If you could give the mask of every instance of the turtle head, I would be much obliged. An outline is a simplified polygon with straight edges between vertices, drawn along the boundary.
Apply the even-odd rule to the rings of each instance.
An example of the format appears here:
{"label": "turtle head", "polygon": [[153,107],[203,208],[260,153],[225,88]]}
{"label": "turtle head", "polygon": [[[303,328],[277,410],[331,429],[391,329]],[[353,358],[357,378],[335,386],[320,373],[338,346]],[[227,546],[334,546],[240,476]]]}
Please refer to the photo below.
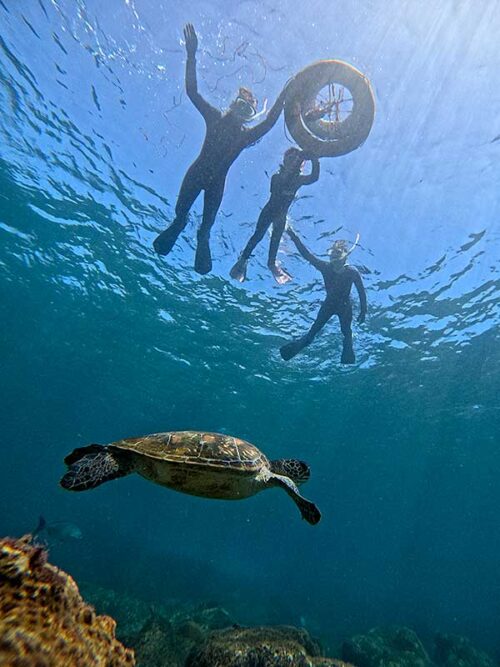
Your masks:
{"label": "turtle head", "polygon": [[296,484],[299,485],[304,483],[310,478],[310,468],[305,462],[295,459],[279,459],[270,461],[270,468],[272,473],[288,477]]}

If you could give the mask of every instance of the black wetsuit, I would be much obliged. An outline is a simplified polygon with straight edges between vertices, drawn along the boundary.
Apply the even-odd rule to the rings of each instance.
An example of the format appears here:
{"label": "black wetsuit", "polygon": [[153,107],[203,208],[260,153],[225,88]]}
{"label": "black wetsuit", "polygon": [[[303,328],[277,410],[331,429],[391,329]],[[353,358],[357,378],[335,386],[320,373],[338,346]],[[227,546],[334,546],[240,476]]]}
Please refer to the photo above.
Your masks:
{"label": "black wetsuit", "polygon": [[198,242],[194,269],[201,273],[208,273],[211,269],[211,259],[209,243],[209,236],[222,200],[228,170],[243,150],[263,137],[277,121],[283,106],[285,90],[280,95],[263,122],[251,128],[245,127],[234,113],[228,112],[224,114],[219,110],[209,104],[198,92],[196,73],[196,57],[188,55],[186,66],[186,89],[188,96],[205,120],[206,126],[206,135],[200,154],[188,170],[183,180],[178,197],[175,211],[176,217],[170,226],[155,239],[154,246],[158,253],[164,255],[169,253],[186,224],[189,211],[200,192],[204,189],[204,202],[202,222],[198,232]]}
{"label": "black wetsuit", "polygon": [[334,315],[338,316],[343,339],[343,349],[340,363],[347,364],[355,363],[355,357],[352,342],[352,307],[350,296],[352,285],[356,287],[360,301],[360,318],[363,322],[367,307],[366,295],[361,276],[356,268],[346,265],[339,271],[335,270],[331,262],[320,260],[308,250],[296,235],[291,235],[301,255],[322,273],[327,295],[310,330],[299,339],[283,346],[280,350],[281,356],[286,360],[290,359],[311,343],[316,335]]}
{"label": "black wetsuit", "polygon": [[319,179],[320,168],[318,158],[313,158],[312,163],[312,172],[308,175],[303,175],[298,172],[290,172],[282,168],[272,176],[270,188],[271,195],[261,212],[254,232],[241,254],[240,260],[248,260],[257,245],[261,241],[270,225],[273,225],[268,261],[269,265],[275,265],[279,244],[285,228],[287,213],[300,187],[314,183]]}

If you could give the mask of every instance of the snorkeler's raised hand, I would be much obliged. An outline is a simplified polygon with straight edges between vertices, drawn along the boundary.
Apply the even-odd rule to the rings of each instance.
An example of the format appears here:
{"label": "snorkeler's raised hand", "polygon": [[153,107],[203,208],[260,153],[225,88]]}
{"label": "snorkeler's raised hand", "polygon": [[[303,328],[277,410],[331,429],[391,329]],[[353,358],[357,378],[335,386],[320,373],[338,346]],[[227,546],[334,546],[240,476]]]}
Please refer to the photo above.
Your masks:
{"label": "snorkeler's raised hand", "polygon": [[363,324],[365,321],[366,313],[363,311],[361,311],[358,317],[358,322],[359,324]]}
{"label": "snorkeler's raised hand", "polygon": [[194,27],[191,23],[187,23],[184,28],[184,36],[185,44],[187,55],[191,57],[195,55],[198,48],[198,39]]}

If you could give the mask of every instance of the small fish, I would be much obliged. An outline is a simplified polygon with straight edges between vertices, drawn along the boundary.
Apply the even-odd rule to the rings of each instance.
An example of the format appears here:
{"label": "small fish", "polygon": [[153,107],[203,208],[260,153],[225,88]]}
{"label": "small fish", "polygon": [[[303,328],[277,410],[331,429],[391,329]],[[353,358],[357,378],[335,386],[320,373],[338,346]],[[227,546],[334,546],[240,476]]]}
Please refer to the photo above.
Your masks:
{"label": "small fish", "polygon": [[70,542],[76,540],[82,539],[83,536],[80,528],[76,525],[70,522],[61,521],[59,522],[48,523],[43,516],[40,516],[37,528],[33,531],[32,536],[34,541],[51,542]]}

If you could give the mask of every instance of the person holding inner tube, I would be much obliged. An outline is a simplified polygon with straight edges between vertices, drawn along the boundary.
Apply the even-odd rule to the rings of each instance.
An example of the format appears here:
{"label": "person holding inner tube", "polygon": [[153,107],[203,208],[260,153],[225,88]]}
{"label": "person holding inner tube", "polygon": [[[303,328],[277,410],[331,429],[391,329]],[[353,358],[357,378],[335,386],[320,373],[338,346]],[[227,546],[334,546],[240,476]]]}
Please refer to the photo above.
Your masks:
{"label": "person holding inner tube", "polygon": [[[291,276],[279,266],[276,260],[279,244],[286,226],[287,213],[296,196],[298,190],[301,186],[315,183],[319,178],[320,170],[319,159],[315,156],[308,157],[303,151],[295,147],[291,147],[285,151],[279,170],[271,177],[270,196],[259,216],[255,230],[230,273],[231,277],[241,282],[245,280],[248,261],[255,248],[263,238],[266,231],[272,224],[272,232],[268,257],[268,267],[278,283],[283,284],[291,280]],[[312,121],[318,120],[327,114],[332,108],[333,102],[317,105],[308,111],[306,115],[307,120]],[[312,163],[312,170],[308,176],[301,173],[304,163],[309,158]]]}
{"label": "person holding inner tube", "polygon": [[198,40],[193,24],[187,24],[184,29],[185,44],[187,53],[186,70],[186,93],[206,122],[206,135],[200,154],[189,168],[182,182],[176,205],[174,222],[154,240],[154,248],[160,255],[166,255],[170,252],[187,223],[188,213],[200,193],[204,190],[204,203],[202,221],[197,234],[197,247],[195,261],[195,270],[203,275],[211,271],[212,263],[209,242],[210,233],[222,200],[228,170],[242,151],[262,138],[275,124],[283,108],[287,89],[286,86],[263,121],[251,128],[245,125],[259,117],[257,110],[257,101],[252,92],[245,88],[240,88],[237,96],[230,105],[229,109],[224,113],[209,104],[198,91],[196,71],[196,54],[198,46]]}
{"label": "person holding inner tube", "polygon": [[355,357],[352,341],[352,307],[350,299],[350,294],[353,283],[357,290],[360,302],[360,313],[357,322],[364,323],[367,309],[366,293],[360,274],[357,269],[347,264],[348,255],[353,251],[357,244],[359,235],[350,250],[346,241],[342,240],[335,241],[330,252],[330,261],[323,261],[310,252],[291,227],[287,225],[287,232],[301,255],[317,269],[321,272],[325,285],[326,297],[311,328],[304,336],[281,347],[280,354],[284,360],[289,360],[311,343],[317,334],[334,315],[338,316],[343,339],[343,348],[341,358],[341,364],[355,364]]}
{"label": "person holding inner tube", "polygon": [[272,225],[272,230],[268,258],[268,267],[278,283],[283,284],[291,280],[291,276],[279,266],[276,259],[280,241],[286,226],[287,213],[300,187],[314,183],[318,180],[320,171],[319,159],[315,157],[311,157],[312,167],[311,173],[307,175],[300,173],[307,157],[299,148],[291,147],[285,151],[279,170],[271,177],[270,196],[259,216],[255,230],[230,273],[231,277],[241,282],[245,280],[248,261],[256,246],[263,238],[268,228]]}

